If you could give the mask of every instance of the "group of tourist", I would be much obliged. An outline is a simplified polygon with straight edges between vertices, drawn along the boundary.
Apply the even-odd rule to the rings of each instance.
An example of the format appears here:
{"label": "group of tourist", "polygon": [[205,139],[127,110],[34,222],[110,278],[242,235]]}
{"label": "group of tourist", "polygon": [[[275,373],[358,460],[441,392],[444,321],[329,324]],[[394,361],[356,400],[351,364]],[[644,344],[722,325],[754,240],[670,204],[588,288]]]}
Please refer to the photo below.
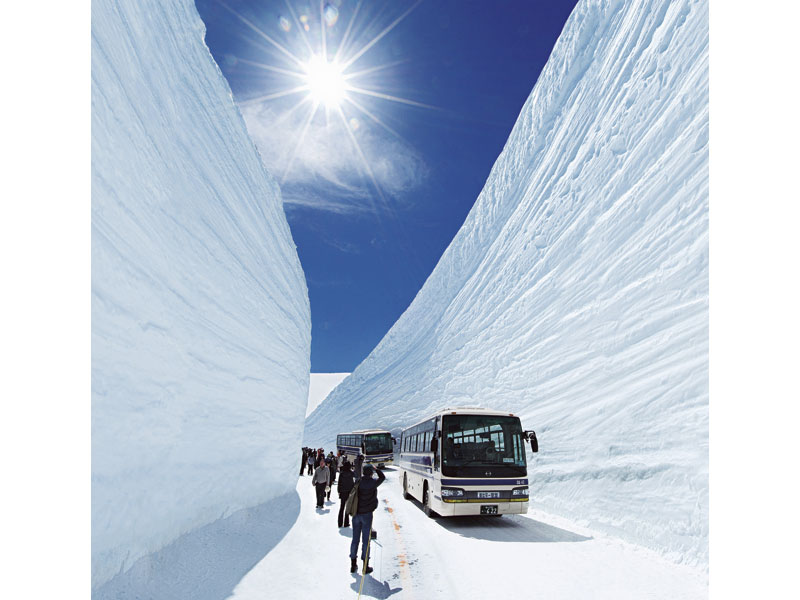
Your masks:
{"label": "group of tourist", "polygon": [[377,479],[372,478],[375,471],[371,464],[363,465],[364,456],[359,454],[352,465],[340,450],[335,456],[332,451],[326,456],[323,448],[315,449],[303,447],[300,477],[306,472],[312,476],[312,485],[315,489],[316,499],[316,509],[322,509],[326,498],[330,501],[330,492],[338,477],[337,493],[340,499],[340,506],[337,519],[339,528],[350,526],[350,515],[344,508],[352,490],[357,484],[357,509],[352,521],[353,531],[350,553],[350,572],[355,573],[357,569],[357,555],[360,542],[364,574],[372,573],[373,569],[368,564],[367,549],[372,529],[373,514],[378,505],[377,488],[386,479],[381,470],[377,471]]}

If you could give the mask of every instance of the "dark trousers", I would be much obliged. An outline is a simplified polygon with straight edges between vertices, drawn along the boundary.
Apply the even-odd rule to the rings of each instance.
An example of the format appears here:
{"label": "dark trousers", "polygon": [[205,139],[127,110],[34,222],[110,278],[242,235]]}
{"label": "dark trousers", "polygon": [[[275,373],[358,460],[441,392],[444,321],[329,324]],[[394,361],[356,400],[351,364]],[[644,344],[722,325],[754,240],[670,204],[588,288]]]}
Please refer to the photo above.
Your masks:
{"label": "dark trousers", "polygon": [[311,475],[313,474],[313,466],[312,464],[308,464],[308,474]]}
{"label": "dark trousers", "polygon": [[325,491],[326,483],[319,483],[315,485],[316,491],[317,507],[322,507],[324,503],[325,497]]}
{"label": "dark trousers", "polygon": [[340,498],[340,507],[338,515],[338,527],[349,527],[349,514],[345,510],[345,504],[347,500],[346,496]]}
{"label": "dark trousers", "polygon": [[301,477],[304,473],[306,467],[306,463],[305,458],[301,463],[300,475]]}
{"label": "dark trousers", "polygon": [[353,517],[352,522],[353,529],[352,536],[352,540],[350,550],[350,559],[356,559],[360,540],[362,545],[361,556],[362,561],[366,559],[367,546],[369,542],[370,535],[373,517],[373,512],[367,513],[358,513]]}

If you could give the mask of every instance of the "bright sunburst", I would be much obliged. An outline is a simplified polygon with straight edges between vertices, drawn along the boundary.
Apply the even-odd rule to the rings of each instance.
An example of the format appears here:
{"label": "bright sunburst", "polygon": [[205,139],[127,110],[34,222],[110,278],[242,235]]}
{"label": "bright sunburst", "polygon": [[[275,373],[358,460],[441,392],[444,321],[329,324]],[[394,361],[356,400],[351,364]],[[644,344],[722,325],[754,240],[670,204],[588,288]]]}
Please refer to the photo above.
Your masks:
{"label": "bright sunburst", "polygon": [[[219,3],[267,44],[264,61],[237,60],[269,72],[269,83],[264,94],[242,101],[242,105],[276,102],[300,95],[300,102],[293,103],[285,116],[298,124],[289,144],[285,147],[281,178],[283,184],[292,168],[299,150],[303,145],[318,143],[309,132],[320,110],[327,123],[331,116],[339,121],[345,134],[337,136],[335,144],[351,144],[363,173],[368,177],[379,196],[385,200],[383,192],[370,165],[382,157],[367,156],[356,135],[368,121],[397,137],[398,133],[370,109],[369,103],[390,102],[425,108],[433,107],[380,90],[380,72],[401,62],[367,65],[367,53],[414,10],[422,0],[418,0],[381,29],[374,20],[358,18],[366,0],[357,0],[346,28],[339,18],[339,2],[320,1],[315,9],[296,9],[291,0],[285,0],[286,14],[280,17],[272,29],[259,26],[221,1]],[[367,36],[366,31],[379,31],[376,35]],[[298,5],[307,8],[309,3],[303,2]],[[331,144],[330,140],[325,140],[327,149]],[[306,111],[301,119],[298,111]]]}
{"label": "bright sunburst", "polygon": [[338,107],[345,98],[346,85],[342,67],[335,62],[326,60],[323,56],[314,55],[304,65],[307,86],[312,99],[316,103],[322,104],[332,108]]}

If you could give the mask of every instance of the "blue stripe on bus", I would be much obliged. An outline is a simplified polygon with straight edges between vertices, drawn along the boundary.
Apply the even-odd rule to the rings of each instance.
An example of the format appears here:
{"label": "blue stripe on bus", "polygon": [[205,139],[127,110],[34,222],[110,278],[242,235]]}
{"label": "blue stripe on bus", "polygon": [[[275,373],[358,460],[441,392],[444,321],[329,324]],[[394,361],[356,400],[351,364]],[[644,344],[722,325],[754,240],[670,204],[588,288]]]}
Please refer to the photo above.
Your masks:
{"label": "blue stripe on bus", "polygon": [[401,460],[405,460],[413,464],[420,464],[428,466],[432,466],[432,461],[430,456],[410,456],[407,454],[401,454]]}
{"label": "blue stripe on bus", "polygon": [[442,479],[441,481],[442,485],[448,486],[451,485],[473,485],[480,486],[503,485],[528,485],[528,479]]}
{"label": "blue stripe on bus", "polygon": [[413,473],[422,477],[433,480],[433,476],[429,474],[423,473],[415,470],[409,469],[409,472]]}
{"label": "blue stripe on bus", "polygon": [[421,467],[417,465],[411,465],[400,463],[400,466],[407,469],[416,472],[432,473],[432,468]]}
{"label": "blue stripe on bus", "polygon": [[[383,454],[368,454],[364,457],[367,461],[392,460],[393,458],[393,453],[385,453]],[[346,454],[352,454],[357,455],[361,453],[361,449],[356,446],[347,446],[337,445],[337,450],[339,450]]]}

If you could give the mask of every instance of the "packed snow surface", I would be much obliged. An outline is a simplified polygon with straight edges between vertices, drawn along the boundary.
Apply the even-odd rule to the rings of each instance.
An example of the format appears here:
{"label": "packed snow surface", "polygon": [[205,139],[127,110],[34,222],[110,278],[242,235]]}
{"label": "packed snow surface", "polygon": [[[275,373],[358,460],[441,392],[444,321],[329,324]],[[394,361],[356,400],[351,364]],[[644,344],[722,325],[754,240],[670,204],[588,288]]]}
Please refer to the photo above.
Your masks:
{"label": "packed snow surface", "polygon": [[[282,540],[238,582],[228,600],[261,600],[267,598],[323,598],[327,600],[352,600],[361,589],[363,598],[410,600],[452,598],[475,600],[532,596],[552,600],[640,600],[645,599],[702,600],[708,597],[707,574],[685,565],[676,565],[653,552],[586,529],[564,519],[533,511],[526,515],[480,516],[449,518],[427,518],[416,500],[404,500],[398,470],[387,468],[385,483],[378,488],[379,504],[372,521],[377,537],[370,545],[370,564],[375,570],[361,582],[361,573],[349,574],[349,551],[353,528],[336,528],[340,501],[334,492],[322,509],[315,509],[315,499],[309,476],[300,477],[297,488],[300,505],[299,515],[290,501],[274,509],[294,524]],[[181,596],[152,595],[152,599],[178,600]],[[194,596],[191,600],[204,600],[203,596]]]}
{"label": "packed snow surface", "polygon": [[567,517],[583,525],[656,550],[672,560],[703,568],[707,565],[708,521],[708,6],[703,0],[652,1],[584,0],[574,10],[469,216],[412,304],[364,362],[309,417],[303,439],[330,448],[338,431],[377,426],[396,430],[414,423],[435,409],[456,405],[482,406],[512,411],[539,434],[540,454],[529,456],[532,508]]}
{"label": "packed snow surface", "polygon": [[308,405],[306,411],[306,417],[326,398],[331,391],[349,375],[349,373],[310,373],[310,379],[308,401]]}
{"label": "packed snow surface", "polygon": [[328,600],[354,600],[361,590],[363,598],[403,600],[453,598],[476,600],[514,597],[531,592],[549,600],[640,600],[644,599],[701,600],[708,597],[708,574],[698,569],[674,563],[649,550],[578,525],[563,518],[532,510],[526,515],[447,517],[427,518],[417,500],[404,500],[399,469],[385,468],[386,482],[378,488],[378,507],[374,513],[373,528],[378,537],[369,546],[370,565],[375,569],[362,580],[361,573],[349,573],[349,551],[353,529],[336,527],[340,503],[335,488],[322,509],[315,509],[316,501],[310,475],[298,476],[296,491],[204,527],[142,561],[103,588],[102,600],[246,600],[318,598]]}
{"label": "packed snow surface", "polygon": [[283,211],[278,186],[264,170],[225,81],[203,42],[204,27],[191,0],[98,0],[92,4],[92,584],[95,588],[139,559],[199,527],[292,491],[307,399],[310,349],[310,313],[305,281]]}

